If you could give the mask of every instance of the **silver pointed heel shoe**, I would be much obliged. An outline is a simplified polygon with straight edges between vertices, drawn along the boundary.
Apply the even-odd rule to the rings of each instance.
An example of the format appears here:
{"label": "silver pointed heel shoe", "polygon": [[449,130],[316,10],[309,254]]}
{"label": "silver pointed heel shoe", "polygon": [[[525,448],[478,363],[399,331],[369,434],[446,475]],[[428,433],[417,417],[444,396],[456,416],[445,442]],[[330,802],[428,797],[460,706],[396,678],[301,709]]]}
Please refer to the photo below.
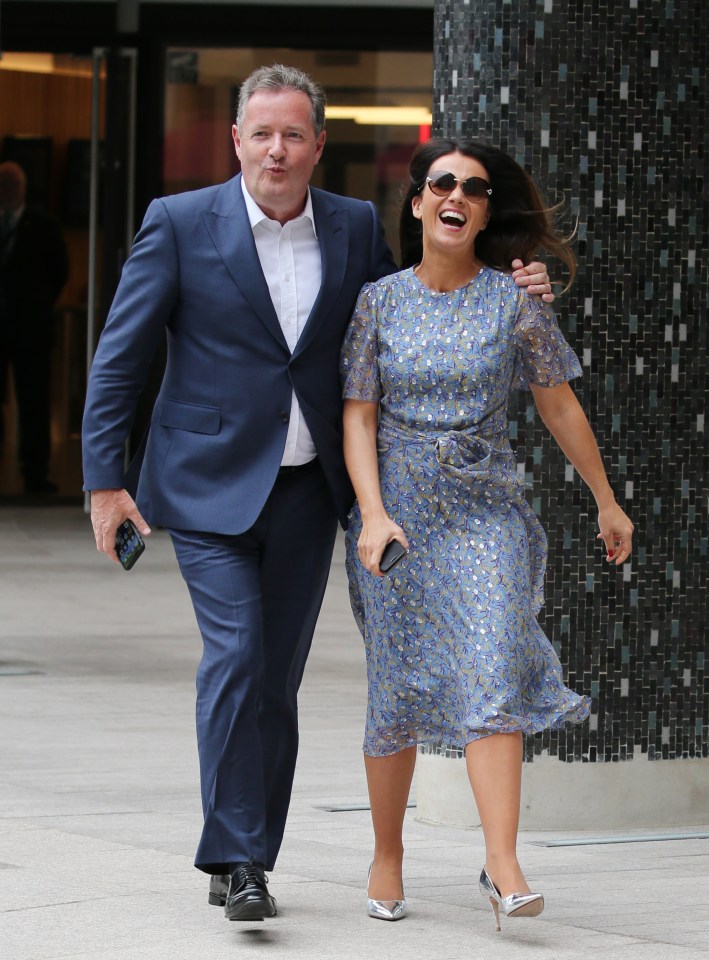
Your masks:
{"label": "silver pointed heel shoe", "polygon": [[498,889],[489,876],[484,867],[480,876],[479,887],[481,894],[489,899],[495,916],[497,933],[501,930],[499,917],[500,908],[506,917],[533,917],[541,914],[544,908],[544,900],[543,895],[536,893],[523,894],[515,893],[502,897]]}
{"label": "silver pointed heel shoe", "polygon": [[407,902],[405,898],[392,900],[379,900],[373,899],[368,896],[369,881],[373,864],[370,864],[367,877],[368,914],[371,918],[390,921],[397,921],[401,919],[406,915],[407,909]]}

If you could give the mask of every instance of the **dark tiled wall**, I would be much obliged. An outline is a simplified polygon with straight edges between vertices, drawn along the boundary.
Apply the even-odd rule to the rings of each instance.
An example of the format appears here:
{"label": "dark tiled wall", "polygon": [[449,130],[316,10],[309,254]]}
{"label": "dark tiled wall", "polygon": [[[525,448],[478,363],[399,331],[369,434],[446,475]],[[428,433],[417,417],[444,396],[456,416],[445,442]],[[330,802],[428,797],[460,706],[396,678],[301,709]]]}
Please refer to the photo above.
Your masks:
{"label": "dark tiled wall", "polygon": [[560,321],[583,363],[584,379],[576,382],[576,392],[592,422],[618,499],[637,525],[634,560],[619,572],[605,564],[595,538],[595,502],[551,442],[525,395],[513,409],[511,428],[527,477],[529,498],[545,524],[551,544],[543,624],[561,657],[570,687],[594,697],[590,723],[527,740],[526,759],[547,750],[563,760],[622,760],[643,754],[650,759],[709,756],[709,580],[707,511],[709,464],[705,416],[709,282],[707,185],[707,113],[708,37],[705,0],[565,0],[436,0],[434,134],[485,138],[508,151],[536,178],[551,202],[565,201],[567,228],[578,218],[579,273],[574,288],[556,303]]}

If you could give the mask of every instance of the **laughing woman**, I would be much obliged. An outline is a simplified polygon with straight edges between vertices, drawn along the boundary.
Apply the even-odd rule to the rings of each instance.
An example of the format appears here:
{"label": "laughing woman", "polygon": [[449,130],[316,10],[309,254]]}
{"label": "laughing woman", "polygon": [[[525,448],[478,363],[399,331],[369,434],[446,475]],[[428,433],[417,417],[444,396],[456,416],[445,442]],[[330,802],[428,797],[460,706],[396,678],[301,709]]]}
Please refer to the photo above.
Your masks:
{"label": "laughing woman", "polygon": [[[433,140],[417,148],[410,165],[411,182],[400,221],[406,270],[363,288],[343,348],[345,456],[357,497],[347,536],[347,560],[353,610],[365,640],[369,691],[364,751],[376,846],[368,883],[369,914],[375,918],[397,920],[407,912],[402,881],[402,828],[418,743],[464,750],[487,849],[479,888],[498,916],[535,916],[543,910],[543,895],[530,891],[515,854],[520,803],[523,736],[587,718],[590,701],[565,687],[557,655],[535,619],[542,603],[546,550],[545,533],[527,502],[508,438],[507,406],[511,388],[530,388],[541,418],[596,498],[600,533],[610,562],[621,564],[630,554],[633,525],[613,498],[590,426],[568,383],[582,372],[550,309],[518,288],[508,272],[514,257],[532,257],[541,246],[563,259],[574,274],[574,255],[553,228],[535,185],[517,163],[495,148],[468,141]],[[386,577],[378,566],[386,546],[395,539],[409,551]]]}

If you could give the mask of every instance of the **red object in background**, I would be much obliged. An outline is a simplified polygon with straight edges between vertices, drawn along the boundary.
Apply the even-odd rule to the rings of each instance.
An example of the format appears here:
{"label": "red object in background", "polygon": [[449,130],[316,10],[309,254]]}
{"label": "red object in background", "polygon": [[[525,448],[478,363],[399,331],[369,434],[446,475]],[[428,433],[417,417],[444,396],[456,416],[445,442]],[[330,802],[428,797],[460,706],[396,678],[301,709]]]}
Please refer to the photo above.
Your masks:
{"label": "red object in background", "polygon": [[419,125],[419,131],[418,142],[423,143],[430,139],[431,135],[431,125]]}

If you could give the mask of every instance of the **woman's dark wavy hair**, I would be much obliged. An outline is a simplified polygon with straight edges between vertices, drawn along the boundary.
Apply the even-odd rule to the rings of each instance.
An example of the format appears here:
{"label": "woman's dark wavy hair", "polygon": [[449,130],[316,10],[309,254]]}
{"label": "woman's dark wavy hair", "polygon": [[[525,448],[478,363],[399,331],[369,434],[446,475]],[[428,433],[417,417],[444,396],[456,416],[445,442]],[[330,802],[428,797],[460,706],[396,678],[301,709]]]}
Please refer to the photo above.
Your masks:
{"label": "woman's dark wavy hair", "polygon": [[551,216],[556,208],[547,208],[533,181],[520,165],[498,148],[477,141],[434,138],[416,147],[409,164],[410,180],[404,195],[400,218],[400,233],[402,269],[421,263],[423,255],[422,224],[412,213],[412,200],[426,185],[426,178],[433,163],[441,157],[456,152],[479,161],[487,171],[493,192],[489,200],[490,218],[486,228],[479,232],[475,240],[475,254],[478,260],[493,268],[509,271],[513,259],[520,258],[526,263],[534,259],[540,246],[557,257],[568,267],[570,277],[566,290],[572,284],[576,271],[576,260],[567,240],[556,231]]}

